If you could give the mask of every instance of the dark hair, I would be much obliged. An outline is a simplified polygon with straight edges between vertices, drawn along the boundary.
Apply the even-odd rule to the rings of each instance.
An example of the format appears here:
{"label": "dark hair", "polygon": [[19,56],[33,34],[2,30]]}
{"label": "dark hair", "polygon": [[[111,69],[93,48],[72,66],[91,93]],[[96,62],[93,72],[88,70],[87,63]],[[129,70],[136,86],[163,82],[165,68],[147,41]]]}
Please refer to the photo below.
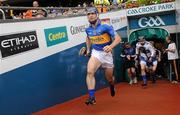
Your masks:
{"label": "dark hair", "polygon": [[126,45],[130,45],[130,43],[129,42],[125,42],[123,46],[125,49]]}
{"label": "dark hair", "polygon": [[168,40],[170,40],[171,42],[172,38],[171,36],[167,36]]}

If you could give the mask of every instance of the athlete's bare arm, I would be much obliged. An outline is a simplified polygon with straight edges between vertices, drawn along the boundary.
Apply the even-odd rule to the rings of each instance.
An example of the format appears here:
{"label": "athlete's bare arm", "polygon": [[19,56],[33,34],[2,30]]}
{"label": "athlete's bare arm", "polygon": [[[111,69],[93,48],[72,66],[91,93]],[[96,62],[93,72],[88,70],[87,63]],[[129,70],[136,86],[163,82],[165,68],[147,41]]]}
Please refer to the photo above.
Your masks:
{"label": "athlete's bare arm", "polygon": [[108,53],[109,52],[111,52],[114,47],[118,45],[121,41],[121,37],[117,34],[116,33],[115,38],[111,45],[108,45],[103,48],[104,51]]}
{"label": "athlete's bare arm", "polygon": [[90,53],[91,42],[89,38],[87,36],[86,38],[86,42],[87,54]]}
{"label": "athlete's bare arm", "polygon": [[122,41],[121,37],[117,34],[115,35],[115,39],[110,46],[112,49],[116,46]]}

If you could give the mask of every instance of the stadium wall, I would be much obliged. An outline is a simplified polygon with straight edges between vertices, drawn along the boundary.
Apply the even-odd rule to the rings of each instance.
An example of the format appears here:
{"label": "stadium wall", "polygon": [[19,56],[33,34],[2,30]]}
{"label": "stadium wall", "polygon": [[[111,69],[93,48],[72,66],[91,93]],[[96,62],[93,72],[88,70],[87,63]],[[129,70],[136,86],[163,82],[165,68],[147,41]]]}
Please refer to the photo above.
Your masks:
{"label": "stadium wall", "polygon": [[[71,99],[78,97],[87,93],[86,82],[85,84],[87,58],[79,56],[78,53],[80,48],[85,45],[85,40],[86,36],[85,32],[85,28],[89,25],[86,16],[81,16],[79,17],[75,17],[60,19],[37,20],[21,22],[6,22],[0,23],[0,47],[1,51],[0,72],[0,114],[13,114],[22,115],[29,114],[54,105],[57,104],[62,103]],[[126,29],[127,25],[126,10],[112,12],[100,15],[100,19],[108,23],[112,24],[115,29],[120,34],[126,37]],[[103,76],[103,71],[100,69],[97,73],[97,90],[108,86]],[[115,53],[114,59],[117,60],[119,55]],[[118,46],[116,50],[119,53],[118,49],[122,46]]]}

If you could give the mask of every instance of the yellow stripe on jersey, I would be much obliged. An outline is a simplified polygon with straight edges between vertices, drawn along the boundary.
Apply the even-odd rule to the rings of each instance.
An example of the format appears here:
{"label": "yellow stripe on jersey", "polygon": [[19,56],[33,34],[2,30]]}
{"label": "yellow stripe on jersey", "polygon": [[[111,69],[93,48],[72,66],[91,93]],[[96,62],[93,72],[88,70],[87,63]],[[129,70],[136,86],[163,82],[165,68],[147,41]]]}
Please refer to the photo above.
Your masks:
{"label": "yellow stripe on jersey", "polygon": [[111,41],[110,35],[106,33],[103,34],[98,36],[89,36],[89,38],[93,45],[94,44],[104,44]]}

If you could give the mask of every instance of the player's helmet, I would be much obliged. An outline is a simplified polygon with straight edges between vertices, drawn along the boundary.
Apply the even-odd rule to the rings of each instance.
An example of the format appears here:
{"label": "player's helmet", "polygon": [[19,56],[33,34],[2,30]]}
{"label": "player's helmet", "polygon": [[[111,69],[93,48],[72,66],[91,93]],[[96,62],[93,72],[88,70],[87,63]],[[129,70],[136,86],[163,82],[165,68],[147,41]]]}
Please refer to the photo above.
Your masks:
{"label": "player's helmet", "polygon": [[142,41],[146,39],[145,38],[144,36],[139,36],[138,39],[138,41]]}
{"label": "player's helmet", "polygon": [[139,41],[141,45],[144,45],[145,44],[145,40],[146,41],[144,36],[140,36],[139,38],[138,36],[138,43]]}
{"label": "player's helmet", "polygon": [[87,9],[87,15],[89,13],[93,13],[98,14],[98,11],[96,7],[91,7]]}

